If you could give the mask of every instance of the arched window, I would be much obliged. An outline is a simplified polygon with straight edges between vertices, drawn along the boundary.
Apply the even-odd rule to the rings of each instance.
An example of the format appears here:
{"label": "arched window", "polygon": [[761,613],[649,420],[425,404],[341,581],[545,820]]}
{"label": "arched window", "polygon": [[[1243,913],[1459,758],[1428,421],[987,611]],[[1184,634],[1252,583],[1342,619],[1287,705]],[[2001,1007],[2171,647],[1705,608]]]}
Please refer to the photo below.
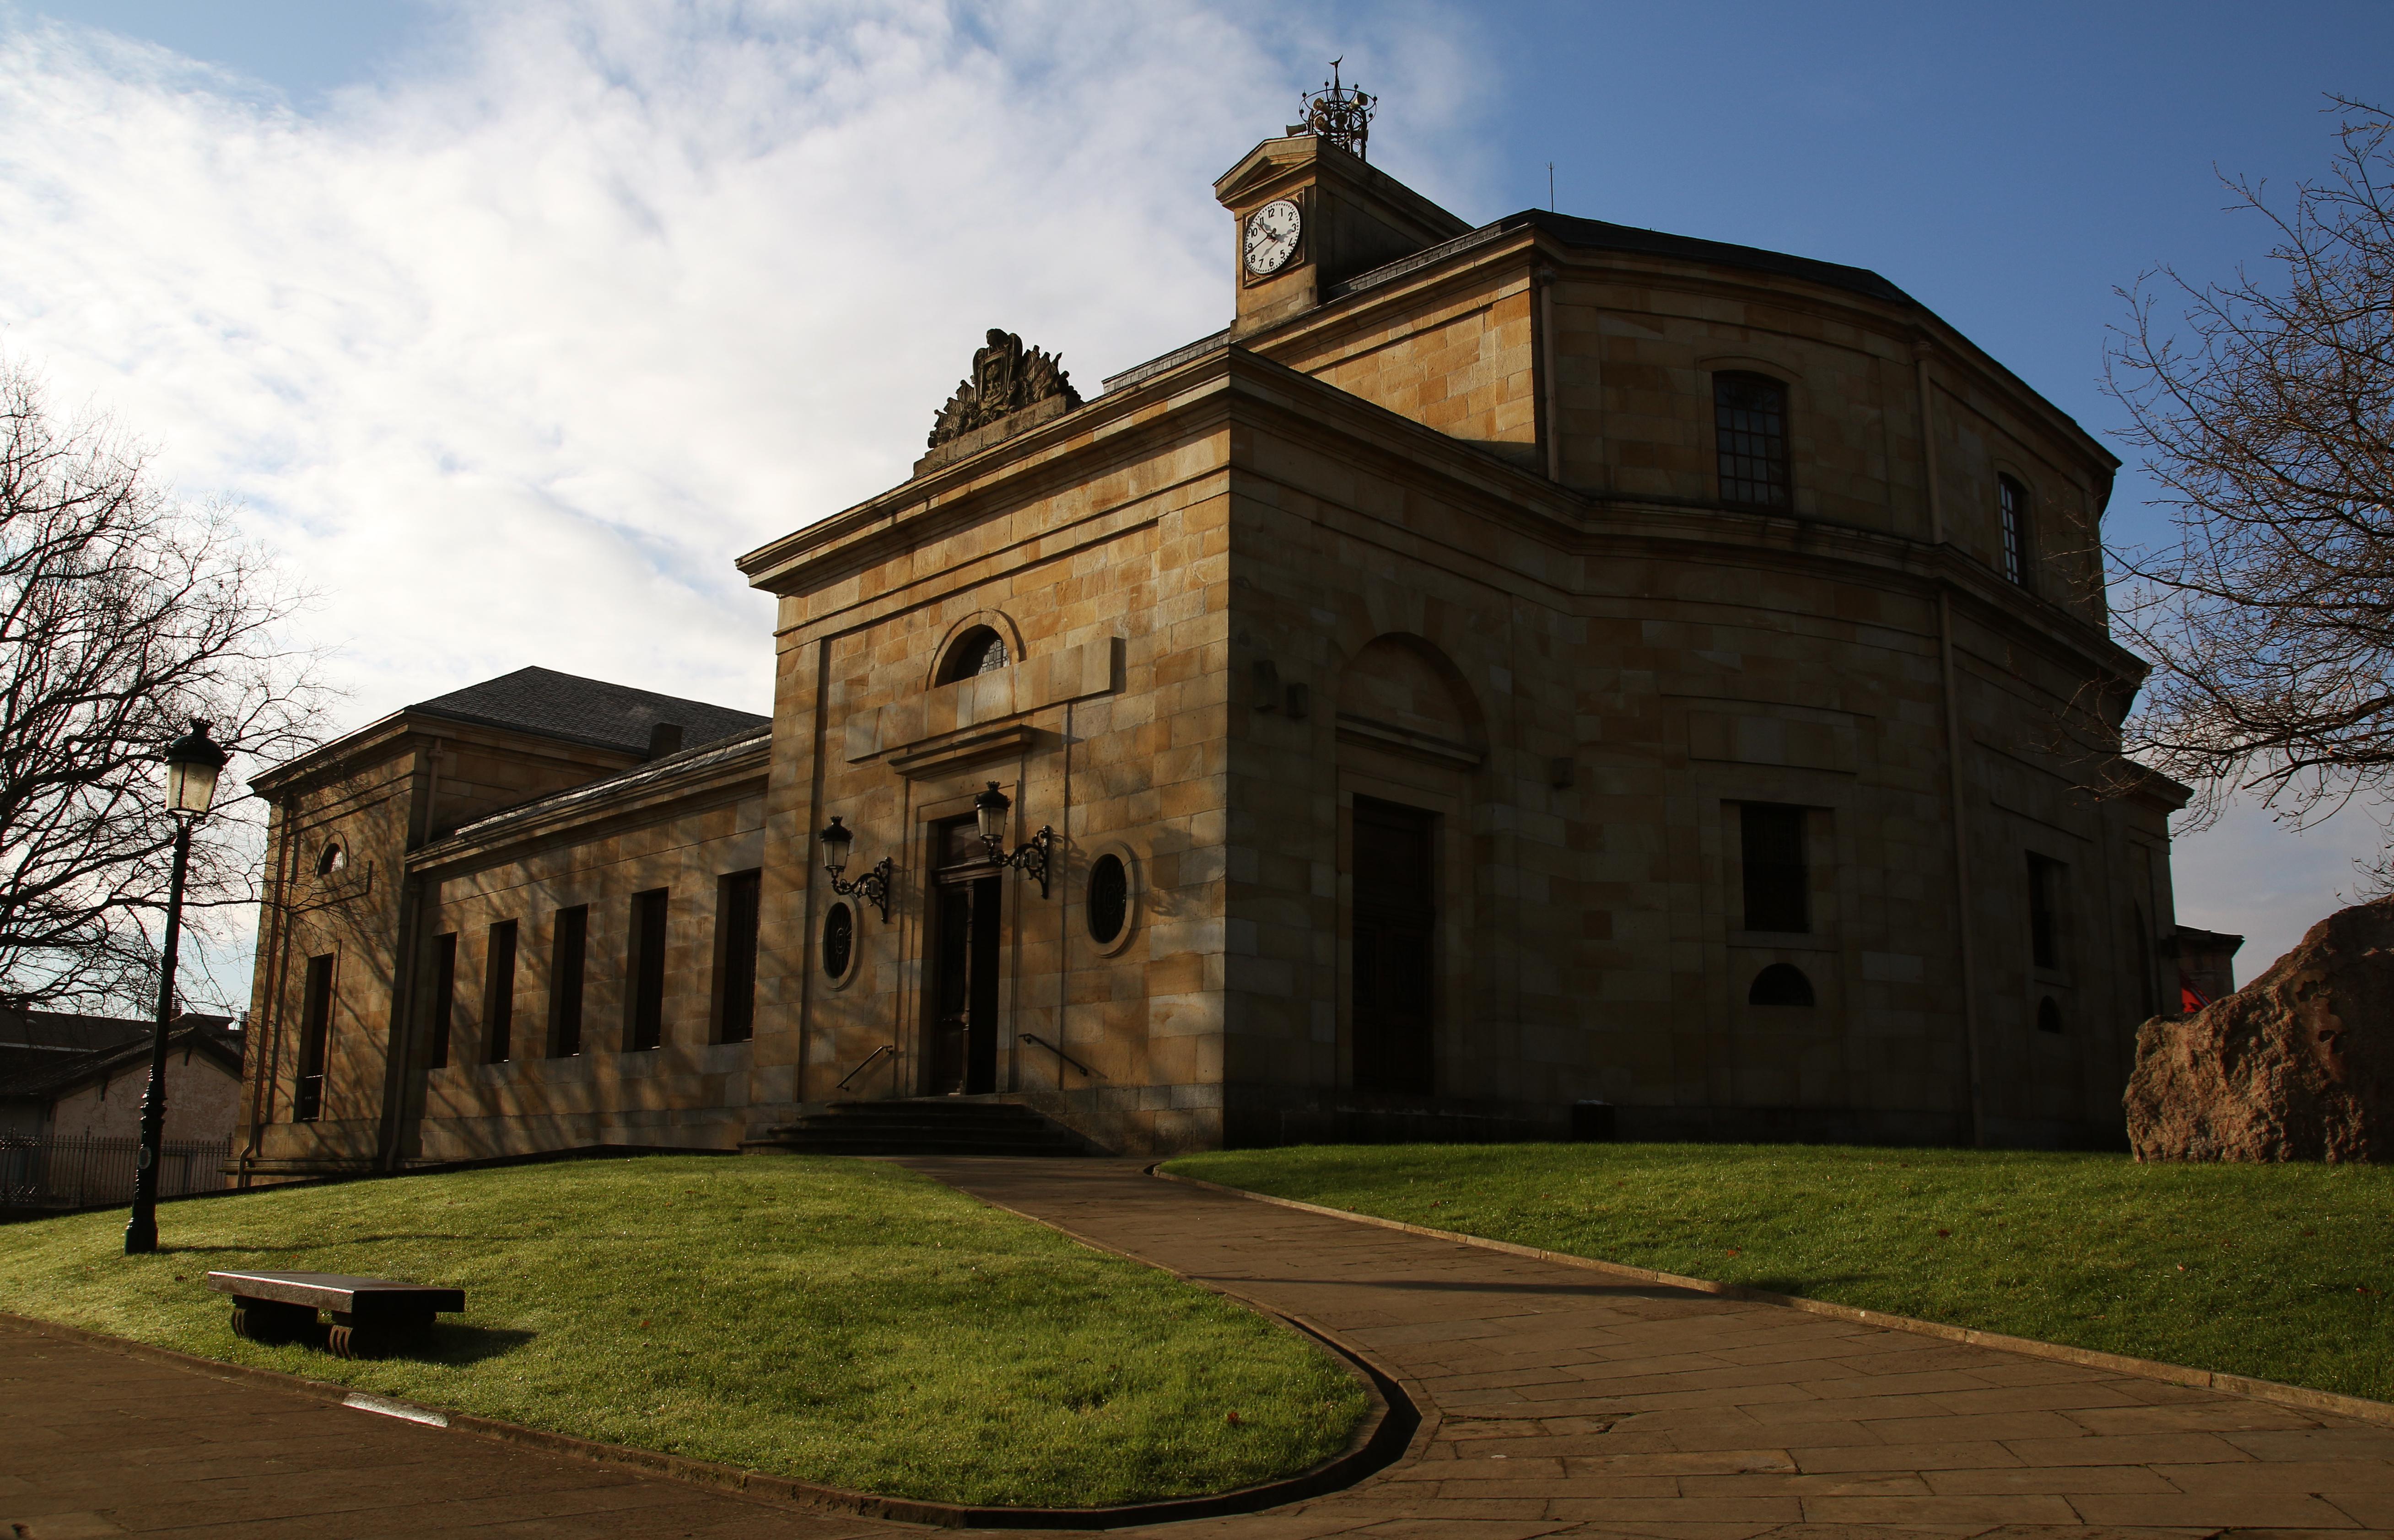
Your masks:
{"label": "arched window", "polygon": [[1757,1006],[1811,1007],[1816,1004],[1813,987],[1801,969],[1791,964],[1782,962],[1769,965],[1756,975],[1749,990],[1748,1004]]}
{"label": "arched window", "polygon": [[341,844],[337,840],[328,842],[322,850],[316,867],[319,876],[330,876],[341,871],[346,866],[346,852]]}
{"label": "arched window", "polygon": [[975,677],[1006,667],[1012,661],[1004,638],[992,627],[977,625],[957,638],[939,670],[936,682],[943,684]]}
{"label": "arched window", "polygon": [[2029,499],[2026,487],[2009,476],[1998,476],[1998,486],[2003,570],[2007,580],[2025,588],[2029,586]]}
{"label": "arched window", "polygon": [[2064,1031],[2061,1011],[2055,998],[2049,995],[2042,998],[2037,1008],[2036,1017],[2036,1026],[2040,1032],[2059,1034]]}
{"label": "arched window", "polygon": [[1725,503],[1782,510],[1791,507],[1787,428],[1787,387],[1779,380],[1755,374],[1721,373],[1714,375],[1719,496]]}
{"label": "arched window", "polygon": [[1092,940],[1102,945],[1118,939],[1127,919],[1128,881],[1126,869],[1121,856],[1110,852],[1101,854],[1090,865],[1087,881],[1085,909],[1087,929]]}

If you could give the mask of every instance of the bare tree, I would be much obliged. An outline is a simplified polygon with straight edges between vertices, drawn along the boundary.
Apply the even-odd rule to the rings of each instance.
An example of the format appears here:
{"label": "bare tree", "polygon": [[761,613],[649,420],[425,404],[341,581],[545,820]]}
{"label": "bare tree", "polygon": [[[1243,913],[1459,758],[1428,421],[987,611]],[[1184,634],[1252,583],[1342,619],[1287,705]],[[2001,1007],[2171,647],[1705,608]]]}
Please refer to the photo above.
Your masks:
{"label": "bare tree", "polygon": [[[283,627],[302,599],[258,550],[241,542],[223,507],[189,507],[153,481],[142,459],[102,422],[59,423],[48,411],[40,383],[21,362],[0,358],[0,1002],[74,1008],[149,1007],[158,961],[150,936],[163,916],[173,823],[161,796],[163,746],[199,716],[250,765],[311,744],[322,711],[311,657],[283,640]],[[240,794],[238,763],[194,842],[185,905],[195,928],[253,901],[258,807]]]}
{"label": "bare tree", "polygon": [[2244,791],[2299,823],[2330,815],[2357,797],[2381,807],[2394,777],[2394,123],[2381,108],[2331,97],[2342,119],[2331,176],[2298,186],[2290,209],[2272,209],[2258,184],[2223,177],[2234,204],[2269,220],[2274,241],[2261,277],[2240,270],[2232,283],[2195,285],[2164,267],[2124,293],[2132,309],[2108,360],[2107,388],[2130,413],[2148,471],[2164,487],[2177,539],[2153,550],[2113,550],[2120,629],[2156,663],[2144,700],[2124,727],[2127,751],[2198,788],[2197,816],[2215,817],[2228,796]]}

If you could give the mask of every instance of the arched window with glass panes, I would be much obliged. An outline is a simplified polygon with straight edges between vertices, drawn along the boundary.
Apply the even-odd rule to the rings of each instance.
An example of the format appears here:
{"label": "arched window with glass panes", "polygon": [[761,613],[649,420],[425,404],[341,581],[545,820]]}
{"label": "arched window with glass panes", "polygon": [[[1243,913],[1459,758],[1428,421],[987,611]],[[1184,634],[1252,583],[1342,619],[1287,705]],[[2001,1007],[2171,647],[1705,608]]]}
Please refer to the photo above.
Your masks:
{"label": "arched window with glass panes", "polygon": [[973,626],[954,640],[937,673],[935,681],[943,685],[1007,667],[1013,660],[1004,638],[995,629],[985,626]]}

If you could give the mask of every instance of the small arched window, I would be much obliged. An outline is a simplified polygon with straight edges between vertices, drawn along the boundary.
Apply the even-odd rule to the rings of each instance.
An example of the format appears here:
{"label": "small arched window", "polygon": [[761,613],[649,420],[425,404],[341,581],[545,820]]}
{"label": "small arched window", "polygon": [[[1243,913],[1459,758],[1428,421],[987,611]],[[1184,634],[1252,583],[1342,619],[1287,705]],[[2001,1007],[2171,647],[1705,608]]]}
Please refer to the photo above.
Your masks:
{"label": "small arched window", "polygon": [[1816,1002],[1812,985],[1802,970],[1792,964],[1782,962],[1769,965],[1756,975],[1749,990],[1748,1004],[1756,1006],[1811,1007]]}
{"label": "small arched window", "polygon": [[2029,496],[2025,486],[2009,476],[1998,476],[1999,512],[2003,569],[2006,579],[2024,588],[2029,587]]}
{"label": "small arched window", "polygon": [[317,875],[321,876],[330,876],[338,873],[345,868],[347,860],[344,847],[337,840],[327,842],[320,854],[316,866]]}
{"label": "small arched window", "polygon": [[1085,914],[1090,938],[1101,945],[1114,941],[1121,934],[1127,919],[1128,880],[1126,868],[1120,855],[1104,852],[1092,862],[1087,878]]}
{"label": "small arched window", "polygon": [[2042,998],[2037,1008],[2036,1017],[2036,1026],[2040,1032],[2061,1035],[2064,1030],[2061,1011],[2055,998],[2049,995]]}
{"label": "small arched window", "polygon": [[1787,388],[1782,382],[1765,375],[1743,373],[1720,373],[1714,375],[1719,496],[1727,503],[1762,508],[1786,509],[1791,504],[1787,428]]}
{"label": "small arched window", "polygon": [[945,684],[1006,668],[1012,661],[1004,638],[988,625],[970,628],[955,640],[939,671],[936,682]]}

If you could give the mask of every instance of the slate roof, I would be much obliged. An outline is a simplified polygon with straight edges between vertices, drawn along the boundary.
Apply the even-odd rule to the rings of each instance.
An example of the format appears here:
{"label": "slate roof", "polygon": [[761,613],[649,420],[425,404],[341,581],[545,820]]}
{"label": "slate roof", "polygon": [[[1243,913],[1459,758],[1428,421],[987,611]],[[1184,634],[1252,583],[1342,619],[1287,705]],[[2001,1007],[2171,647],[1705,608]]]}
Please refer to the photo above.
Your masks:
{"label": "slate roof", "polygon": [[608,799],[676,776],[687,770],[707,770],[733,761],[764,746],[770,737],[770,720],[759,719],[756,725],[715,741],[654,759],[596,781],[498,810],[460,827],[447,837],[463,840],[486,837],[512,824],[529,822],[563,809],[603,803]]}
{"label": "slate roof", "polygon": [[1573,247],[1667,257],[1795,277],[1859,293],[1883,301],[1916,307],[1920,303],[1875,271],[1764,249],[1679,235],[1543,210],[1524,210],[1335,286],[1334,296],[1360,291],[1519,230],[1532,226]]}
{"label": "slate roof", "polygon": [[[32,1011],[0,1019],[0,1099],[47,1100],[99,1075],[147,1060],[153,1024],[135,1020]],[[241,1035],[229,1031],[229,1018],[185,1013],[170,1033],[170,1046],[178,1048],[196,1035],[201,1046],[234,1075],[239,1073],[243,1051]]]}
{"label": "slate roof", "polygon": [[769,717],[537,667],[529,667],[407,707],[411,713],[522,731],[641,755],[648,750],[652,727],[664,722],[681,725],[685,748],[700,746],[770,724]]}

